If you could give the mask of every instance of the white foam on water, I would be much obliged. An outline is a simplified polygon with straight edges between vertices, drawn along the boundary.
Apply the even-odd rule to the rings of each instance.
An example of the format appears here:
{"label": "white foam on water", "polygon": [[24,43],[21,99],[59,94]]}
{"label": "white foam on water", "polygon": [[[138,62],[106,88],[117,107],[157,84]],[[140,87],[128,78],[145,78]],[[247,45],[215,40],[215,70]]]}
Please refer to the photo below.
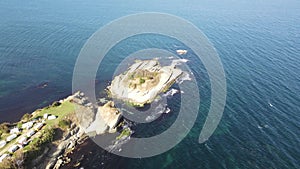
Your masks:
{"label": "white foam on water", "polygon": [[173,60],[171,65],[181,65],[182,63],[186,63],[190,60],[186,59],[177,59]]}
{"label": "white foam on water", "polygon": [[171,109],[167,107],[166,111],[164,112],[167,114],[171,112]]}
{"label": "white foam on water", "polygon": [[164,97],[173,96],[177,93],[179,93],[179,90],[175,89],[171,88],[173,89],[171,89],[166,93],[163,95]]}
{"label": "white foam on water", "polygon": [[176,81],[180,84],[183,83],[185,81],[190,81],[193,79],[191,78],[189,73],[184,72],[183,75]]}

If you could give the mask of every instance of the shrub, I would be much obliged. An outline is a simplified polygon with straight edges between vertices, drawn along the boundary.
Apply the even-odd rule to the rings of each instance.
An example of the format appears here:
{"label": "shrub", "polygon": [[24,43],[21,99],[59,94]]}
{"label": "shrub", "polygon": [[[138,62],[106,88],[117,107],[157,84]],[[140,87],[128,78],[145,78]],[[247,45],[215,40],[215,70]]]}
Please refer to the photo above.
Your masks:
{"label": "shrub", "polygon": [[24,152],[25,160],[25,166],[29,166],[31,161],[36,158],[43,153],[44,150],[47,144],[53,141],[55,133],[54,129],[49,127],[44,130],[39,138],[35,138],[28,146],[30,147],[26,148],[29,151]]}
{"label": "shrub", "polygon": [[145,83],[145,79],[141,78],[138,80],[140,80],[140,84],[141,84]]}
{"label": "shrub", "polygon": [[3,169],[18,169],[18,167],[16,163],[16,161],[11,158],[7,158],[3,160],[0,164],[0,168]]}
{"label": "shrub", "polygon": [[129,128],[125,128],[121,133],[116,139],[119,140],[123,138],[123,137],[127,137],[131,135],[131,130]]}
{"label": "shrub", "polygon": [[64,129],[70,127],[71,123],[72,122],[68,119],[62,119],[64,120],[60,120],[58,124],[59,127]]}
{"label": "shrub", "polygon": [[32,116],[31,114],[27,113],[26,114],[25,113],[21,119],[23,122],[28,122]]}
{"label": "shrub", "polygon": [[8,123],[3,123],[1,124],[0,125],[0,131],[2,131],[2,133],[9,133],[9,128],[10,124]]}
{"label": "shrub", "polygon": [[52,103],[52,107],[56,107],[61,105],[61,103],[57,101],[56,101]]}

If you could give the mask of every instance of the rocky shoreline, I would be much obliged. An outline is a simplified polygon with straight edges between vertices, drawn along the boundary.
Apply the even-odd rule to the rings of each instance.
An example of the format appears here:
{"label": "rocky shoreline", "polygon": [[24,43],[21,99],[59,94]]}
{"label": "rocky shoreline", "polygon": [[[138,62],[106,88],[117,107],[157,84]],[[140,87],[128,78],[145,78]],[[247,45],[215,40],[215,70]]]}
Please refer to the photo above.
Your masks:
{"label": "rocky shoreline", "polygon": [[[100,106],[96,102],[96,104],[91,103],[87,97],[81,92],[77,92],[72,95],[49,106],[43,109],[40,109],[32,113],[32,117],[39,118],[52,107],[59,117],[60,120],[56,121],[56,125],[49,123],[55,130],[56,139],[43,146],[43,152],[37,157],[30,162],[34,169],[44,168],[49,169],[58,169],[70,163],[72,159],[69,157],[75,148],[86,141],[90,137],[107,133],[115,133],[119,127],[119,136],[115,138],[115,144],[130,137],[133,132],[129,128],[122,119],[122,111],[115,107],[114,102],[109,100],[101,99],[104,105]],[[167,91],[172,84],[183,74],[182,70],[176,68],[176,63],[174,62],[169,66],[161,67],[158,61],[154,59],[152,60],[138,61],[130,67],[129,67],[127,72],[115,77],[111,84],[108,88],[112,95],[112,97],[133,103],[133,106],[143,107],[145,103],[151,103],[153,100],[159,93]],[[68,111],[65,115],[55,109],[66,103],[68,103],[72,108],[72,112]],[[64,120],[70,120],[70,125],[66,128],[62,129],[59,125],[59,122],[64,122]]]}
{"label": "rocky shoreline", "polygon": [[[48,169],[52,168],[57,169],[70,162],[68,155],[75,147],[80,144],[81,140],[85,140],[89,136],[100,135],[106,133],[114,133],[118,124],[121,124],[122,112],[116,108],[113,101],[106,100],[103,106],[93,105],[82,92],[78,92],[66,99],[67,100],[73,102],[76,108],[77,125],[72,126],[70,130],[63,139],[62,139],[55,152],[52,153],[51,158],[46,167]],[[159,93],[167,91],[172,84],[183,74],[183,71],[175,67],[178,63],[174,62],[169,66],[162,67],[156,59],[152,60],[137,61],[133,65],[129,67],[127,71],[115,77],[108,88],[111,95],[114,98],[120,99],[124,101],[128,101],[133,104],[133,106],[143,107],[145,103],[151,103],[153,100]],[[122,133],[115,139],[125,139],[131,135],[132,131],[128,128],[123,128]]]}
{"label": "rocky shoreline", "polygon": [[[53,169],[58,169],[71,162],[72,158],[71,160],[68,155],[72,154],[74,149],[81,144],[82,144],[91,136],[100,134],[116,132],[115,126],[119,123],[121,117],[121,113],[115,108],[112,101],[107,102],[102,106],[93,105],[88,99],[82,92],[78,92],[59,102],[69,101],[73,103],[75,107],[75,111],[76,119],[74,119],[72,124],[68,130],[68,131],[64,133],[62,138],[58,141],[57,146],[50,146],[38,159],[33,162],[33,164],[40,164],[35,167],[36,169],[40,168]],[[45,162],[41,164],[40,163],[41,159],[44,159]]]}
{"label": "rocky shoreline", "polygon": [[[67,164],[72,161],[71,160],[68,156],[76,147],[77,146],[85,142],[85,141],[89,137],[85,134],[84,130],[79,124],[76,117],[75,118],[74,116],[71,124],[69,128],[61,133],[61,138],[59,138],[53,142],[48,144],[45,148],[44,152],[41,155],[31,162],[33,167],[33,169],[45,168],[46,169],[58,169]],[[77,95],[81,94],[78,92],[70,96],[65,99],[58,101],[60,104],[66,102],[72,102],[73,104],[73,100]],[[38,112],[33,112],[32,116],[33,115],[34,115]]]}
{"label": "rocky shoreline", "polygon": [[83,143],[88,137],[88,136],[84,134],[84,133],[80,128],[79,126],[74,126],[73,129],[71,129],[61,141],[58,145],[55,152],[50,156],[51,158],[45,168],[48,169],[58,169],[62,166],[70,162],[72,160],[71,159],[67,157],[70,152],[71,154],[75,147]]}

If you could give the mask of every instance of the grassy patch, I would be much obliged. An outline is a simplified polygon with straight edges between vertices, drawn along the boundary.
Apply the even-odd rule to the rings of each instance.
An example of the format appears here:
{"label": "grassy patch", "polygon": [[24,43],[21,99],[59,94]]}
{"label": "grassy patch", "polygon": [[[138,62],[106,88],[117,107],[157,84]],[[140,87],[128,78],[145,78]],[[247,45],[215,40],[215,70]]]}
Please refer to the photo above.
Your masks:
{"label": "grassy patch", "polygon": [[131,132],[129,128],[127,128],[125,129],[121,132],[121,134],[115,139],[119,140],[123,138],[123,137],[127,137],[131,135]]}
{"label": "grassy patch", "polygon": [[63,119],[58,122],[58,127],[63,128],[61,129],[66,129],[70,127],[71,124],[71,120],[67,119]]}
{"label": "grassy patch", "polygon": [[61,105],[57,106],[50,106],[46,108],[39,110],[39,112],[35,114],[33,118],[43,117],[44,114],[49,114],[54,115],[58,118],[57,119],[51,120],[46,120],[46,124],[50,126],[54,126],[59,124],[60,121],[65,119],[68,115],[75,112],[75,105],[72,103],[68,101],[64,102]]}
{"label": "grassy patch", "polygon": [[[70,126],[72,121],[69,119],[72,118],[75,111],[75,105],[68,101],[62,102],[64,103],[55,102],[51,105],[42,109],[37,110],[34,114],[25,114],[19,122],[13,124],[5,123],[0,124],[0,130],[1,140],[5,138],[9,135],[9,130],[12,126],[16,126],[21,128],[22,123],[35,119],[43,118],[44,114],[54,115],[58,118],[51,120],[45,119],[45,126],[37,133],[35,138],[33,135],[33,140],[29,144],[23,148],[22,152],[24,153],[25,165],[30,165],[31,161],[40,155],[45,149],[45,147],[55,139],[57,129],[61,130],[60,131],[68,129]],[[16,143],[16,138],[5,145],[0,151],[7,147],[9,147]],[[12,153],[13,157],[15,157],[15,153]]]}
{"label": "grassy patch", "polygon": [[140,84],[141,84],[145,83],[145,79],[141,78],[139,80]]}
{"label": "grassy patch", "polygon": [[53,141],[55,133],[54,129],[50,127],[47,127],[47,128],[41,131],[42,132],[40,136],[36,138],[34,138],[32,142],[27,146],[25,147],[23,151],[24,151],[25,161],[24,160],[25,166],[29,166],[32,160],[33,160],[36,158],[44,151],[47,144]]}

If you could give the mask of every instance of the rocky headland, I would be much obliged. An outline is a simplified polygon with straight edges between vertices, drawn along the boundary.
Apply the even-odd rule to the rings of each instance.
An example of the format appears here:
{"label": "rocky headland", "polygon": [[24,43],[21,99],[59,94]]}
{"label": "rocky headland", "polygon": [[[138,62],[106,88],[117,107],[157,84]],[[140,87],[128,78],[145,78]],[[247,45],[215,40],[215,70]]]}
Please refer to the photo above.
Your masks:
{"label": "rocky headland", "polygon": [[[68,158],[73,151],[75,147],[83,143],[90,136],[100,135],[106,133],[112,133],[116,132],[118,127],[120,133],[116,140],[115,144],[129,137],[133,133],[125,123],[122,117],[122,111],[115,107],[115,102],[101,98],[103,105],[101,106],[97,103],[91,103],[88,98],[81,92],[77,92],[72,95],[49,106],[43,109],[38,110],[29,115],[27,121],[40,121],[45,125],[35,135],[23,149],[19,150],[21,155],[19,158],[12,153],[7,159],[11,161],[19,161],[20,166],[25,163],[32,168],[58,169],[67,164],[73,159]],[[159,94],[168,90],[184,72],[175,66],[179,63],[175,62],[168,66],[161,66],[157,59],[152,60],[136,61],[133,65],[129,67],[127,71],[115,77],[108,88],[111,98],[120,100],[134,106],[142,107],[146,104],[151,103]],[[53,121],[44,119],[50,112],[56,119],[52,120]],[[44,132],[50,137],[40,145],[39,141],[43,139]],[[24,122],[21,120],[19,126]],[[34,149],[38,147],[38,152]]]}

